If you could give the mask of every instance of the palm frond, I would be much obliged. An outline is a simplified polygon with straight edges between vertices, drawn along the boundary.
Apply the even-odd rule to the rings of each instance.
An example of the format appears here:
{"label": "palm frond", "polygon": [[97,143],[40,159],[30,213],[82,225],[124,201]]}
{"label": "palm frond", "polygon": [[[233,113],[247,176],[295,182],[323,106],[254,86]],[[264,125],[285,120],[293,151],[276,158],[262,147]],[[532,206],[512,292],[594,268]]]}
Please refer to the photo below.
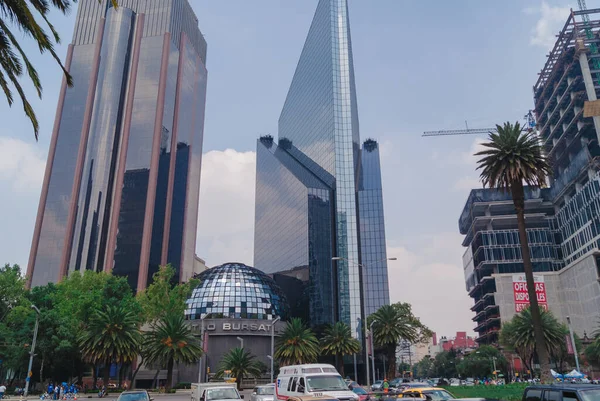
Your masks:
{"label": "palm frond", "polygon": [[490,133],[488,142],[482,144],[485,149],[474,154],[483,157],[479,160],[477,169],[481,170],[480,179],[484,187],[496,188],[506,191],[510,190],[514,185],[520,185],[524,183],[531,186],[542,187],[546,186],[546,177],[551,173],[551,169],[536,136],[530,132],[524,132],[517,121],[514,125],[507,121],[503,126],[497,125],[497,133]]}

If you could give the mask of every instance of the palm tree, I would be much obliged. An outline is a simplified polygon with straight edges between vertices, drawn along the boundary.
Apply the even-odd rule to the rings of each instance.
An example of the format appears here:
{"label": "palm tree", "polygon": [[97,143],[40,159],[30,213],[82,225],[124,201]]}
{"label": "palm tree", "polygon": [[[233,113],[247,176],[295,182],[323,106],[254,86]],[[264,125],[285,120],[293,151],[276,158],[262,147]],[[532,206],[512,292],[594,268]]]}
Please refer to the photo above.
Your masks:
{"label": "palm tree", "polygon": [[174,363],[182,363],[189,364],[197,362],[203,353],[202,349],[186,323],[183,315],[177,314],[168,314],[157,321],[151,324],[151,330],[145,334],[144,346],[146,357],[146,363],[150,364],[157,363],[167,366],[167,379],[166,388],[170,389],[172,385],[172,378]]}
{"label": "palm tree", "polygon": [[242,382],[244,375],[249,376],[247,375],[257,376],[261,374],[261,365],[250,352],[242,348],[233,348],[222,359],[219,370],[217,373],[220,377],[225,371],[231,371],[232,376],[236,378],[238,390],[241,389]]}
{"label": "palm tree", "polygon": [[[54,50],[54,43],[61,43],[58,33],[47,18],[54,8],[65,14],[69,13],[71,5],[75,0],[7,0],[0,0],[0,84],[10,107],[14,100],[10,84],[15,88],[21,99],[25,113],[32,123],[36,140],[38,139],[39,125],[35,113],[32,108],[19,81],[26,71],[39,97],[42,95],[42,86],[37,71],[30,61],[18,40],[20,35],[15,36],[11,28],[20,31],[26,36],[34,39],[41,53],[48,51],[63,70],[69,86],[73,84],[71,78]],[[39,24],[33,13],[37,13],[49,28],[51,35]],[[113,5],[117,8],[117,0],[111,0]]]}
{"label": "palm tree", "polygon": [[277,341],[277,349],[275,353],[275,358],[279,360],[282,366],[315,362],[319,354],[319,344],[314,332],[303,323],[301,319],[297,318],[293,318],[287,324],[286,328]]}
{"label": "palm tree", "polygon": [[88,325],[79,337],[79,345],[84,358],[93,364],[104,363],[104,385],[108,385],[109,381],[110,367],[112,363],[127,363],[133,361],[137,356],[138,349],[141,342],[141,335],[139,329],[139,320],[133,311],[117,306],[108,306],[105,311],[96,311],[92,316]]}
{"label": "palm tree", "polygon": [[383,348],[388,362],[388,368],[387,377],[392,378],[396,376],[396,350],[401,340],[406,340],[412,343],[417,342],[424,338],[429,336],[430,331],[412,313],[410,304],[404,303],[398,303],[390,305],[384,305],[369,317],[369,322],[373,322],[373,338],[376,347]]}
{"label": "palm tree", "polygon": [[337,364],[337,368],[342,377],[345,377],[344,372],[343,356],[359,353],[361,347],[360,342],[351,336],[351,330],[349,326],[342,322],[337,322],[333,325],[326,325],[323,336],[321,339],[321,347],[324,354],[335,355]]}
{"label": "palm tree", "polygon": [[511,193],[517,216],[517,220],[522,257],[535,333],[535,345],[541,369],[541,377],[543,381],[551,380],[549,360],[542,325],[540,311],[536,294],[531,260],[526,231],[524,214],[525,208],[524,183],[536,187],[545,187],[546,179],[551,171],[537,138],[530,132],[523,132],[519,123],[512,124],[506,121],[503,126],[497,125],[497,133],[490,133],[489,142],[481,144],[487,149],[476,153],[475,156],[483,156],[478,162],[478,169],[482,169],[480,177],[484,187],[497,188]]}
{"label": "palm tree", "polygon": [[[521,358],[529,369],[531,369],[537,340],[535,336],[535,327],[531,308],[526,308],[503,325],[500,334],[500,342],[509,349],[513,349]],[[544,338],[545,350],[548,355],[554,355],[558,357],[564,345],[565,335],[569,333],[566,326],[558,321],[550,311],[541,311],[541,326]]]}

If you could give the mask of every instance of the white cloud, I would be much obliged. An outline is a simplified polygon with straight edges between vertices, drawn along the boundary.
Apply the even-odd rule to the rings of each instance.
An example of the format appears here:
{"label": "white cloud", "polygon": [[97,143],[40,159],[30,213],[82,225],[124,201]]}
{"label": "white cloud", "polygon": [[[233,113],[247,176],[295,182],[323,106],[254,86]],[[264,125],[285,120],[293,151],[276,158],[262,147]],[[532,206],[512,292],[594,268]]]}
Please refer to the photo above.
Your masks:
{"label": "white cloud", "polygon": [[36,192],[40,190],[45,170],[45,155],[40,150],[38,144],[31,144],[18,139],[7,137],[0,137],[0,181],[8,183],[11,189],[18,192]]}
{"label": "white cloud", "polygon": [[206,259],[207,265],[212,266],[226,262],[237,261],[252,265],[253,257],[254,200],[255,194],[255,166],[256,156],[255,152],[238,152],[231,149],[223,151],[211,151],[203,155],[201,178],[197,240],[196,247],[198,256]]}
{"label": "white cloud", "polygon": [[419,317],[424,324],[440,335],[453,336],[458,328],[471,332],[474,326],[471,320],[473,316],[470,308],[473,304],[465,289],[463,269],[461,265],[462,255],[464,249],[459,246],[463,237],[457,233],[439,233],[434,235],[421,237],[418,244],[410,249],[403,246],[393,247],[388,247],[388,255],[398,257],[397,261],[388,262],[389,274],[391,302],[407,302],[411,304],[415,315]]}
{"label": "white cloud", "polygon": [[556,35],[563,26],[570,12],[570,6],[562,7],[549,5],[546,1],[543,1],[539,7],[525,9],[524,12],[531,15],[540,15],[532,31],[532,37],[529,39],[531,44],[549,49],[553,47],[556,40]]}

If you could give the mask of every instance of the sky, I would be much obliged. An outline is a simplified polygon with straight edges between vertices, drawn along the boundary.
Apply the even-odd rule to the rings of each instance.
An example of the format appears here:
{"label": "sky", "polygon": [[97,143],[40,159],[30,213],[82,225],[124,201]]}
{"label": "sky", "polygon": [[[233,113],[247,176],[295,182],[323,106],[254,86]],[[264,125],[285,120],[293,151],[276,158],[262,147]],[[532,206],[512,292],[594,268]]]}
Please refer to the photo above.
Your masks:
{"label": "sky", "polygon": [[[388,263],[391,302],[409,302],[423,323],[439,334],[453,337],[456,331],[472,332],[472,301],[466,293],[462,266],[463,242],[456,223],[471,188],[480,187],[473,154],[485,137],[467,136],[421,138],[422,131],[465,127],[484,128],[506,121],[521,121],[532,105],[532,89],[556,34],[564,24],[574,0],[435,1],[407,0],[349,0],[349,5],[361,138],[375,138],[380,143],[388,257],[398,258]],[[207,67],[209,71],[196,253],[211,267],[231,260],[253,265],[254,182],[256,138],[265,134],[277,135],[277,121],[318,0],[190,0],[199,20],[199,26],[208,43]],[[31,85],[24,85],[40,121],[40,139],[36,143],[31,126],[17,101],[11,108],[0,98],[0,223],[0,262],[19,264],[26,268],[61,80],[61,71],[49,55],[39,55],[35,45],[23,38],[32,62],[37,66],[44,86],[43,99],[36,99]],[[55,48],[63,61],[72,36],[75,8],[68,17],[54,12],[50,18],[64,40]],[[588,8],[600,7],[600,0],[587,0]]]}

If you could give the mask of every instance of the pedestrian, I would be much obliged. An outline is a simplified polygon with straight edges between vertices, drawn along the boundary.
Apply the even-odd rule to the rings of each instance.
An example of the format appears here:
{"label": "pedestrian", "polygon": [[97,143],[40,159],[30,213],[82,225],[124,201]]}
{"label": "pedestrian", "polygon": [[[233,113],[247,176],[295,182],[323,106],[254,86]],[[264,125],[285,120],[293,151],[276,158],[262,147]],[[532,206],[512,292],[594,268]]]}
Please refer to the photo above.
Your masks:
{"label": "pedestrian", "polygon": [[4,384],[0,383],[0,400],[4,398],[4,395],[6,391],[6,386]]}
{"label": "pedestrian", "polygon": [[53,398],[54,400],[58,400],[59,397],[60,387],[57,383],[54,388],[54,396]]}
{"label": "pedestrian", "polygon": [[387,394],[389,390],[389,384],[387,380],[387,378],[385,378],[382,386],[384,391],[384,393],[386,393]]}

